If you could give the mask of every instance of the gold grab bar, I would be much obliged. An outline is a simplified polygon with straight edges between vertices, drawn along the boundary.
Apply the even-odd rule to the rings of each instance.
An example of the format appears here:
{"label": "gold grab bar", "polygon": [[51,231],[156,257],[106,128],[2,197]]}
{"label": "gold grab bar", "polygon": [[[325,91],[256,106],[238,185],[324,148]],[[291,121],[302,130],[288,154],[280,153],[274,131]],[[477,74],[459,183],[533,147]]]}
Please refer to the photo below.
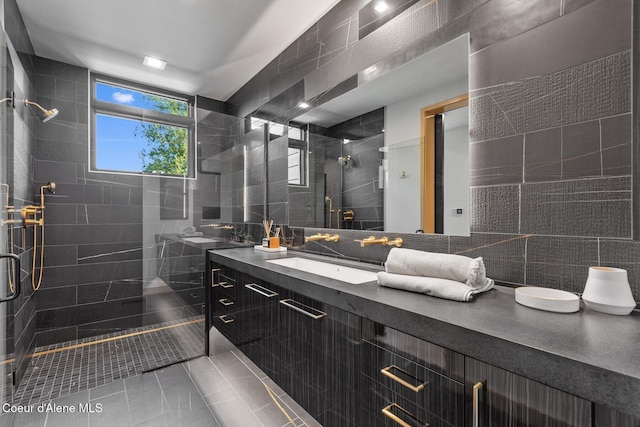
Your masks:
{"label": "gold grab bar", "polygon": [[321,311],[305,305],[296,301],[292,299],[286,299],[278,301],[279,303],[302,314],[315,320],[317,320],[323,317],[327,316],[327,313]]}
{"label": "gold grab bar", "polygon": [[224,323],[227,324],[234,322],[235,320],[234,318],[230,318],[230,316],[227,320],[228,315],[221,315],[217,317]]}
{"label": "gold grab bar", "polygon": [[473,427],[480,427],[479,410],[479,395],[480,391],[483,387],[483,383],[478,381],[473,387],[473,424],[472,422]]}
{"label": "gold grab bar", "polygon": [[393,403],[382,409],[382,413],[389,418],[399,425],[403,427],[413,427],[412,425],[403,420],[398,416],[391,411],[392,408],[396,408],[403,413],[417,421],[423,426],[428,427],[430,423],[423,423],[418,420],[415,416],[400,406],[396,403]]}
{"label": "gold grab bar", "polygon": [[251,284],[246,284],[245,287],[255,292],[268,298],[272,298],[279,295],[278,293],[263,287],[254,283],[249,283]]}
{"label": "gold grab bar", "polygon": [[391,365],[387,367],[382,369],[381,368],[381,373],[396,382],[417,393],[424,389],[428,382],[428,381],[423,382],[417,385],[410,384],[410,383],[395,375],[391,371],[393,368],[419,381],[419,379],[411,374],[395,365]]}

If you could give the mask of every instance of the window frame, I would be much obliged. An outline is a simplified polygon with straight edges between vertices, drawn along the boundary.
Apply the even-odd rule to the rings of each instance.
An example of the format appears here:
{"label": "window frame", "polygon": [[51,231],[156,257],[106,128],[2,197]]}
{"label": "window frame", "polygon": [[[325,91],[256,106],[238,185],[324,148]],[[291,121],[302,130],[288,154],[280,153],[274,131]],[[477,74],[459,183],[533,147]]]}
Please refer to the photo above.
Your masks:
{"label": "window frame", "polygon": [[[195,114],[196,109],[194,97],[125,80],[95,73],[90,73],[89,110],[90,129],[89,136],[90,141],[89,152],[89,171],[94,172],[165,177],[174,177],[196,179],[196,136],[197,130]],[[104,169],[96,167],[96,115],[101,115],[183,128],[187,129],[187,175],[138,171]],[[96,88],[97,82],[130,90],[182,101],[187,103],[187,117],[138,107],[98,100],[96,96]]]}
{"label": "window frame", "polygon": [[[297,167],[300,183],[293,183],[288,180],[288,185],[294,187],[308,187],[309,178],[308,175],[308,165],[309,161],[308,156],[309,155],[308,142],[301,140],[290,138],[288,140],[288,149],[293,149],[297,150],[298,163]],[[287,160],[288,162],[288,170],[291,169],[291,165],[288,160],[292,157],[288,152]]]}

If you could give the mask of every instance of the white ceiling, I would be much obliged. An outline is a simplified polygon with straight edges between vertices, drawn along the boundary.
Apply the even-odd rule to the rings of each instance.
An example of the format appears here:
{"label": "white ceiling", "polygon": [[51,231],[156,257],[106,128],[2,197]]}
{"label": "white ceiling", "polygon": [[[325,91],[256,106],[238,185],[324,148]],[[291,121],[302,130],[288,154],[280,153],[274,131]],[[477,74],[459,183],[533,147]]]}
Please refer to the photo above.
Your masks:
{"label": "white ceiling", "polygon": [[[93,71],[189,94],[197,94],[220,100],[226,100],[334,6],[340,0],[57,0],[53,1],[31,0],[17,0],[36,55],[88,68]],[[153,70],[142,65],[144,55],[154,56],[169,63],[164,71]]]}

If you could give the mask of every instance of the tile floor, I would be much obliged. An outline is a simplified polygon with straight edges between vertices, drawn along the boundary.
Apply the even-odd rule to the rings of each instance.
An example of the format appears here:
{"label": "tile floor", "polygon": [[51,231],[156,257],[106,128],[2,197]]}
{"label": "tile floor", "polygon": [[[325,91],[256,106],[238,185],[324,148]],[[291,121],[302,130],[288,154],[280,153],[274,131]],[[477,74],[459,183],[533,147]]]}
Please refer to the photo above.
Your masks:
{"label": "tile floor", "polygon": [[130,426],[249,427],[320,426],[310,416],[237,349],[231,347],[208,357],[204,356],[189,361],[119,380],[76,393],[37,404],[20,406],[32,412],[26,413],[3,413],[0,417],[0,426],[7,427],[96,426],[123,427]]}
{"label": "tile floor", "polygon": [[71,342],[60,343],[36,348],[32,359],[23,379],[14,394],[13,403],[20,405],[27,405],[49,400],[110,383],[117,380],[140,374],[147,371],[204,355],[203,316],[195,316],[191,318],[131,329],[126,331],[92,337]]}

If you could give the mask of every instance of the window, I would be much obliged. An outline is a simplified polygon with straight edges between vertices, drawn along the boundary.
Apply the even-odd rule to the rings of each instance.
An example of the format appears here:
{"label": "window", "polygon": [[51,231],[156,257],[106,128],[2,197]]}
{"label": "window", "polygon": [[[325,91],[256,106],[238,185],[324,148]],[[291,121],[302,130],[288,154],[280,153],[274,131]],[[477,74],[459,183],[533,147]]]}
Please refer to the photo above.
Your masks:
{"label": "window", "polygon": [[91,170],[98,171],[137,173],[194,177],[194,157],[193,152],[195,127],[193,98],[177,94],[98,75],[91,75],[91,139],[90,160]]}

